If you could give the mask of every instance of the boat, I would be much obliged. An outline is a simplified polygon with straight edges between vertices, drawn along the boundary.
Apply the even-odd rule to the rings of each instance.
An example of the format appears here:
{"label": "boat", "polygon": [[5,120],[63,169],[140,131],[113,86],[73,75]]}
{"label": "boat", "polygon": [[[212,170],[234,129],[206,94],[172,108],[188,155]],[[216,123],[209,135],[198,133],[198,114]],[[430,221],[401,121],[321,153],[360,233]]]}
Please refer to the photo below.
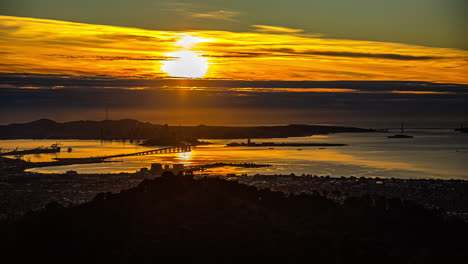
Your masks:
{"label": "boat", "polygon": [[386,137],[389,138],[413,138],[413,136],[404,134],[403,135],[404,131],[404,124],[402,121],[401,126],[401,133],[403,134],[398,134]]}
{"label": "boat", "polygon": [[388,138],[413,138],[413,136],[402,134],[395,134],[397,135],[388,136]]}
{"label": "boat", "polygon": [[462,125],[461,123],[460,128],[453,129],[456,131],[463,132],[463,133],[467,133],[468,132],[468,128],[467,127],[463,127],[463,123]]}

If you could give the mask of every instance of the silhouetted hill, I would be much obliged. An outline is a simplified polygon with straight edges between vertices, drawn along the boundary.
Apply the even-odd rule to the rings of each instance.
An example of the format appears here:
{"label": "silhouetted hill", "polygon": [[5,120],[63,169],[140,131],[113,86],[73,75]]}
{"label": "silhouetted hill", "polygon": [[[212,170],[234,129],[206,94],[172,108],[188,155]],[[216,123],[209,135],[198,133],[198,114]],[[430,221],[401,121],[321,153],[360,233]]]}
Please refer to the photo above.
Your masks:
{"label": "silhouetted hill", "polygon": [[16,222],[0,224],[0,245],[6,255],[12,255],[18,261],[39,256],[65,256],[69,258],[106,257],[107,261],[138,257],[167,255],[224,256],[233,255],[306,256],[308,261],[324,263],[461,263],[467,256],[464,240],[468,234],[467,224],[457,220],[443,218],[435,211],[429,211],[413,204],[396,199],[388,200],[382,198],[373,201],[365,197],[349,199],[342,206],[318,195],[314,196],[299,195],[287,197],[280,193],[262,190],[232,182],[216,179],[193,180],[184,176],[176,176],[166,173],[163,177],[142,182],[138,187],[117,194],[101,193],[88,203],[66,209],[55,203],[51,203],[42,211],[28,214]]}
{"label": "silhouetted hill", "polygon": [[3,139],[102,139],[127,139],[148,138],[158,132],[163,126],[140,122],[136,120],[126,119],[122,120],[88,121],[76,121],[60,123],[46,119],[41,119],[30,123],[18,124],[12,124],[4,126],[0,126],[0,138]]}
{"label": "silhouetted hill", "polygon": [[156,143],[162,139],[192,140],[200,138],[213,139],[254,138],[289,137],[308,136],[318,134],[345,132],[368,132],[372,130],[349,127],[333,126],[300,125],[276,126],[231,127],[221,126],[172,126],[153,124],[130,119],[97,121],[77,121],[60,123],[47,119],[41,119],[30,123],[18,124],[13,124],[0,126],[0,139],[107,139],[105,140],[114,139],[153,139]]}

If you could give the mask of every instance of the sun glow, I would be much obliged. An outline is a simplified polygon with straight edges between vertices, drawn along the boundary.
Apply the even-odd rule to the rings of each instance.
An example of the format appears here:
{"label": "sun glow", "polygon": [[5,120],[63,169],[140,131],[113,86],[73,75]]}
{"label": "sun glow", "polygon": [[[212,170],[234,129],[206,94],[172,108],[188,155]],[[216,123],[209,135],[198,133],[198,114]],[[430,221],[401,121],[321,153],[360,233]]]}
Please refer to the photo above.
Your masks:
{"label": "sun glow", "polygon": [[199,37],[195,37],[188,35],[184,35],[186,36],[182,38],[174,45],[185,48],[181,51],[172,52],[164,55],[173,58],[173,60],[167,61],[162,62],[161,70],[165,72],[172,77],[193,78],[199,78],[204,77],[208,69],[208,60],[204,57],[193,51],[188,50],[198,43],[209,41]]}
{"label": "sun glow", "polygon": [[203,42],[207,42],[209,40],[198,37],[194,37],[190,35],[184,35],[186,36],[182,38],[174,45],[184,47],[185,49],[189,49],[195,45],[195,44]]}

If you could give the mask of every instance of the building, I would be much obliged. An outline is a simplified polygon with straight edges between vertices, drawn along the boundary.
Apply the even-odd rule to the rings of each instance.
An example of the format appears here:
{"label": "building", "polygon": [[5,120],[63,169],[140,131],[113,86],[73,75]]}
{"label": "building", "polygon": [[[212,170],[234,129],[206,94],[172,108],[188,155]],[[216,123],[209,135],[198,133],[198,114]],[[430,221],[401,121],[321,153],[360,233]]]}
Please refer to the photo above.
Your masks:
{"label": "building", "polygon": [[180,172],[184,170],[184,164],[174,164],[173,166],[173,170],[172,170],[174,174],[178,174]]}
{"label": "building", "polygon": [[185,168],[184,165],[185,164],[173,164],[171,169],[171,166],[167,164],[163,166],[162,164],[158,163],[153,163],[152,165],[151,163],[150,173],[154,175],[160,175],[164,172],[169,171],[175,173],[173,174],[178,174],[179,172],[183,172]]}

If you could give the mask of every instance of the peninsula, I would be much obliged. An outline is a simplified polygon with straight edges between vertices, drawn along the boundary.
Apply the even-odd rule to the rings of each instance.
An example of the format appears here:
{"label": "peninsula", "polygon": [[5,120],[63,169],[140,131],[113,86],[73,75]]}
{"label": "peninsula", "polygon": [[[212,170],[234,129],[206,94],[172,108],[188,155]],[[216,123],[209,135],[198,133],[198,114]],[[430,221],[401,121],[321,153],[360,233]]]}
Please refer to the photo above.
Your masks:
{"label": "peninsula", "polygon": [[0,139],[90,139],[113,140],[143,140],[145,145],[179,145],[179,143],[188,142],[192,144],[204,144],[204,142],[199,142],[198,139],[237,139],[260,138],[274,138],[301,137],[322,134],[350,132],[374,132],[376,130],[351,127],[337,126],[306,125],[300,124],[277,126],[254,126],[246,127],[224,126],[208,126],[204,125],[194,126],[171,126],[138,121],[131,119],[115,120],[93,121],[77,121],[60,123],[47,119],[41,119],[28,123],[4,125],[0,126]]}

